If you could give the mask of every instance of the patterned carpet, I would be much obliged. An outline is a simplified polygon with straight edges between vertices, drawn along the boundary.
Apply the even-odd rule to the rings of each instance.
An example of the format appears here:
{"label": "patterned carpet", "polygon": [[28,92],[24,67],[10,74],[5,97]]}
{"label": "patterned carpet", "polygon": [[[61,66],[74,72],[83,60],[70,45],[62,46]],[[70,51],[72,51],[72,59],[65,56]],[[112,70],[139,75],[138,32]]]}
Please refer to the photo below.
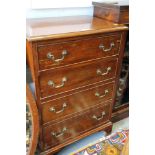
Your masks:
{"label": "patterned carpet", "polygon": [[119,155],[123,154],[121,155],[127,155],[122,153],[122,152],[126,142],[128,142],[128,140],[129,130],[121,130],[116,132],[115,132],[110,135],[106,137],[104,137],[97,143],[93,145],[83,149],[73,154],[69,154],[72,155]]}

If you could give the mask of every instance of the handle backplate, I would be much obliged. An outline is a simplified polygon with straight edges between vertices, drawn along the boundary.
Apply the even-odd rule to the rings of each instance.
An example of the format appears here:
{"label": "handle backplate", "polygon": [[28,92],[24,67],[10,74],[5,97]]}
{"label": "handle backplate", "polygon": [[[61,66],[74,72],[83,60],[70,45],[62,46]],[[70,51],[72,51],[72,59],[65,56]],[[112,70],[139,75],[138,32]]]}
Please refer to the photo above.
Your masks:
{"label": "handle backplate", "polygon": [[61,132],[57,133],[55,132],[51,132],[51,135],[57,138],[64,135],[64,133],[68,130],[66,129],[68,128],[64,127]]}
{"label": "handle backplate", "polygon": [[67,105],[68,104],[64,103],[63,102],[62,109],[58,111],[56,111],[55,107],[50,107],[49,111],[50,109],[50,112],[54,112],[54,113],[58,114],[63,112],[67,106]]}
{"label": "handle backplate", "polygon": [[67,81],[67,78],[65,77],[63,77],[61,82],[62,83],[57,85],[51,80],[48,81],[48,85],[53,87],[54,88],[60,88],[64,86]]}
{"label": "handle backplate", "polygon": [[103,119],[103,118],[105,115],[106,114],[105,111],[103,111],[100,117],[98,117],[95,115],[92,116],[92,118],[98,121],[102,119]]}
{"label": "handle backplate", "polygon": [[58,63],[64,60],[65,56],[68,54],[67,50],[63,50],[61,54],[62,55],[61,58],[55,59],[55,56],[50,52],[47,53],[47,58],[51,60],[56,63]]}
{"label": "handle backplate", "polygon": [[114,46],[115,46],[114,42],[111,42],[110,45],[110,47],[105,49],[105,46],[102,44],[99,45],[99,49],[100,49],[104,52],[106,52],[111,51]]}
{"label": "handle backplate", "polygon": [[96,96],[100,98],[102,98],[106,96],[109,92],[108,88],[107,90],[106,88],[104,91],[104,94],[102,95],[97,92],[95,93],[95,97]]}
{"label": "handle backplate", "polygon": [[107,67],[105,72],[102,72],[101,69],[97,69],[96,73],[99,75],[103,75],[102,76],[109,74],[109,72],[113,69],[110,67],[111,66]]}

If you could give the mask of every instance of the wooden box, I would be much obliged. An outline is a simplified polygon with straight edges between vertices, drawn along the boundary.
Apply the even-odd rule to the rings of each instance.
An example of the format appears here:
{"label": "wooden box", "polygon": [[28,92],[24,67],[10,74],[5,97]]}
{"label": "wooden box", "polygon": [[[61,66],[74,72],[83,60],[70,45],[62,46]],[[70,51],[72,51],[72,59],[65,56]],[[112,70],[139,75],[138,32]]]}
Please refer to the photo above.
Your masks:
{"label": "wooden box", "polygon": [[92,2],[92,3],[94,6],[94,16],[100,18],[105,19],[111,21],[115,23],[124,24],[129,24],[129,6],[128,1],[122,1],[118,2],[110,2],[112,3],[108,2],[109,3],[105,2]]}

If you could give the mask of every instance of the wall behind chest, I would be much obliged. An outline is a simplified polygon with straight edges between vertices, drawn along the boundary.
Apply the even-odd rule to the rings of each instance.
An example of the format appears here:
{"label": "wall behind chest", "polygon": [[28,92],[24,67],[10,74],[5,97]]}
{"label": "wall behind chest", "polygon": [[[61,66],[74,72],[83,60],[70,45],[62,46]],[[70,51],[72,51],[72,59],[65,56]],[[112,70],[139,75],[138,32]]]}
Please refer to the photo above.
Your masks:
{"label": "wall behind chest", "polygon": [[[27,3],[27,8],[28,8],[26,13],[26,17],[29,18],[36,18],[53,17],[70,16],[87,15],[93,16],[93,9],[92,2],[93,0],[57,0],[28,0]],[[115,0],[97,0],[100,1],[110,1],[110,2]]]}

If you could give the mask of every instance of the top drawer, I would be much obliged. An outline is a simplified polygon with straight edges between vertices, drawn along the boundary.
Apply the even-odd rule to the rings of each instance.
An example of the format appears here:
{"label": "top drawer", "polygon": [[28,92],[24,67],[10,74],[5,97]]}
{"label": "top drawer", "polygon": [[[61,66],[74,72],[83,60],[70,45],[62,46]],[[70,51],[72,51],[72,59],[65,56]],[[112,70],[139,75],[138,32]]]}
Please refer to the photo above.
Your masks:
{"label": "top drawer", "polygon": [[121,40],[121,33],[114,33],[116,34],[105,35],[92,37],[80,39],[80,40],[69,41],[54,43],[50,43],[42,45],[38,45],[38,47],[39,69],[42,70],[47,69],[58,66],[62,66],[68,64],[76,63],[93,59],[104,57],[115,55],[119,53],[119,48]]}

